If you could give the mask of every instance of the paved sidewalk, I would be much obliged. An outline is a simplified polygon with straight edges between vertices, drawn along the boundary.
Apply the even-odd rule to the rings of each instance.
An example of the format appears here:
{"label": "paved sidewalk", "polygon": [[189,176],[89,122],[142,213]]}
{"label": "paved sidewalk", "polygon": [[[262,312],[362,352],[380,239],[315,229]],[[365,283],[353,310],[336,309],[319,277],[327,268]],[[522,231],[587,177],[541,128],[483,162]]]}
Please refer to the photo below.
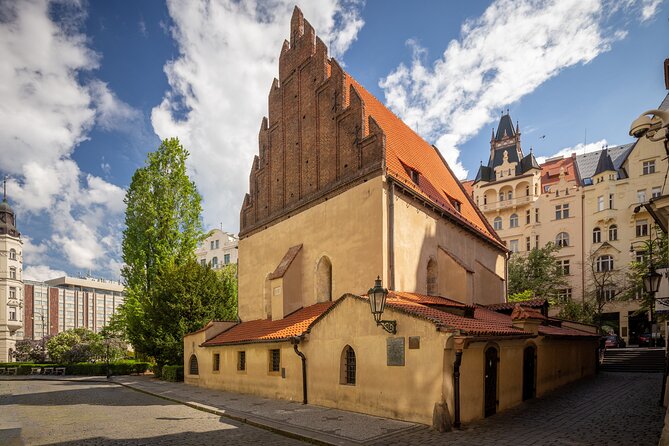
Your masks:
{"label": "paved sidewalk", "polygon": [[283,400],[274,400],[254,396],[202,388],[181,383],[173,383],[162,381],[146,376],[114,376],[113,382],[133,389],[233,419],[316,444],[339,445],[385,443],[389,438],[426,428],[422,425],[324,407]]}

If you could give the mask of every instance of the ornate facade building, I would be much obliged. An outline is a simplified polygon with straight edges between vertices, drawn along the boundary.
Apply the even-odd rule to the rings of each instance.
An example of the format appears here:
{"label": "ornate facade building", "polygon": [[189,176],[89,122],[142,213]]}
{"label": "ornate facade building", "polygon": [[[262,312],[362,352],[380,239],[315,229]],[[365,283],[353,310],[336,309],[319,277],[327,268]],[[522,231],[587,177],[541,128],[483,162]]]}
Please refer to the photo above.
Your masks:
{"label": "ornate facade building", "polygon": [[[472,197],[510,251],[524,255],[532,249],[553,241],[560,249],[557,255],[569,284],[556,292],[556,298],[595,301],[603,303],[603,322],[607,329],[618,334],[631,344],[638,343],[638,336],[651,330],[648,314],[639,314],[639,302],[634,300],[621,301],[622,294],[629,292],[626,274],[632,260],[644,260],[649,235],[656,237],[650,216],[642,204],[663,194],[667,164],[661,161],[666,154],[661,142],[655,143],[643,138],[634,143],[603,149],[595,152],[551,159],[539,166],[532,154],[523,157],[518,126],[512,127],[510,115],[501,116],[497,132],[493,134],[489,163],[480,167],[475,180],[465,183]],[[669,100],[665,99],[660,107],[666,109]]]}
{"label": "ornate facade building", "polygon": [[218,229],[214,229],[209,232],[207,236],[198,247],[195,253],[198,261],[203,265],[209,264],[213,269],[217,269],[229,264],[237,264],[238,242],[238,238],[233,234]]}
{"label": "ornate facade building", "polygon": [[[594,372],[598,337],[562,321],[547,318],[544,303],[515,308],[505,303],[506,248],[463,188],[435,147],[427,143],[327,56],[326,47],[297,7],[292,15],[290,41],[284,42],[279,61],[279,78],[274,81],[269,92],[269,116],[262,121],[259,136],[259,153],[254,160],[240,217],[239,264],[239,321],[213,322],[184,338],[185,380],[190,384],[293,400],[435,425],[466,422],[490,415]],[[373,317],[366,292],[377,281],[389,287],[383,314]]]}
{"label": "ornate facade building", "polygon": [[22,276],[23,270],[22,244],[21,235],[16,226],[16,215],[6,199],[6,181],[3,185],[3,199],[0,205],[0,362],[9,361],[17,340],[22,338],[21,332],[24,322],[23,309],[24,305]]}

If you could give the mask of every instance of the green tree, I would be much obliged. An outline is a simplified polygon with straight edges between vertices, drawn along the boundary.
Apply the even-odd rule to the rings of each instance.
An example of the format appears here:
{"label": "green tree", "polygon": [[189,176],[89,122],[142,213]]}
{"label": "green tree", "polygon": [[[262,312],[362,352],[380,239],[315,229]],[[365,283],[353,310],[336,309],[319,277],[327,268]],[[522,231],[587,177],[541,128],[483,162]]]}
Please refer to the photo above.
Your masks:
{"label": "green tree", "polygon": [[236,294],[229,279],[230,272],[224,272],[222,279],[210,266],[204,266],[192,259],[182,265],[175,266],[161,274],[154,284],[152,306],[146,313],[148,321],[155,331],[155,349],[152,353],[158,364],[183,364],[183,338],[185,334],[198,330],[211,320],[236,320]]}
{"label": "green tree", "polygon": [[621,298],[623,300],[640,299],[640,307],[637,313],[641,313],[648,312],[652,304],[652,296],[645,292],[644,283],[644,278],[649,272],[651,266],[656,269],[665,268],[669,266],[669,246],[667,234],[655,227],[650,230],[654,230],[657,235],[653,240],[646,240],[633,245],[632,255],[638,254],[640,258],[631,261],[627,273],[628,286]]}
{"label": "green tree", "polygon": [[48,355],[50,359],[58,363],[69,363],[95,361],[104,359],[103,337],[100,335],[86,328],[75,328],[60,333],[50,338],[46,343]]}
{"label": "green tree", "polygon": [[195,259],[194,252],[203,235],[200,218],[201,210],[201,198],[194,183],[188,177],[185,164],[189,153],[176,138],[164,140],[158,150],[148,154],[146,165],[135,172],[125,198],[126,210],[125,228],[122,246],[124,266],[122,273],[125,282],[127,295],[120,316],[128,338],[138,352],[152,356],[160,354],[159,346],[161,342],[156,335],[155,318],[146,311],[155,311],[160,302],[155,302],[154,288],[161,275]]}
{"label": "green tree", "polygon": [[552,243],[548,243],[545,247],[532,249],[528,254],[513,254],[508,263],[508,292],[510,296],[514,295],[518,297],[531,298],[544,298],[554,300],[558,297],[558,290],[567,286],[567,281],[556,256],[559,248]]}

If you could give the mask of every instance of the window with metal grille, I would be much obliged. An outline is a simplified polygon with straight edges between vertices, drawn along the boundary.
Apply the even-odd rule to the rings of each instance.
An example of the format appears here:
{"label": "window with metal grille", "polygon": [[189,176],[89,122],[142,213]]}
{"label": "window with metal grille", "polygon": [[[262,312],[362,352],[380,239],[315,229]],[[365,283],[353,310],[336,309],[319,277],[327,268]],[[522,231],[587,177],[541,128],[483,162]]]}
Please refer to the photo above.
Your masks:
{"label": "window with metal grille", "polygon": [[189,365],[189,374],[194,375],[199,375],[198,361],[196,356],[194,354],[190,356]]}
{"label": "window with metal grille", "polygon": [[340,384],[355,385],[356,381],[356,356],[354,350],[350,345],[346,345],[343,350],[341,355],[340,380]]}
{"label": "window with metal grille", "polygon": [[280,349],[272,349],[271,351],[270,349],[269,366],[269,371],[272,372],[279,372],[280,370]]}
{"label": "window with metal grille", "polygon": [[213,371],[219,371],[220,369],[220,354],[216,353],[213,356]]}
{"label": "window with metal grille", "polygon": [[240,351],[238,352],[238,356],[237,369],[240,371],[245,371],[246,369],[246,364],[245,351]]}

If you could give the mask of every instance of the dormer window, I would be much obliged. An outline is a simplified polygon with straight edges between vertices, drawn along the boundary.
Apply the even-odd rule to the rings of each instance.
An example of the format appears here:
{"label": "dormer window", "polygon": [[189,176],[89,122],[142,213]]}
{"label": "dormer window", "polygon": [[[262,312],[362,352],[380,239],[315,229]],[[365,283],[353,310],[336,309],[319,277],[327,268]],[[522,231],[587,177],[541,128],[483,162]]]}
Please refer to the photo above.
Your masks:
{"label": "dormer window", "polygon": [[413,169],[409,169],[410,176],[412,181],[417,185],[419,184],[419,176],[420,176],[419,172]]}
{"label": "dormer window", "polygon": [[451,199],[451,203],[456,210],[457,212],[461,212],[461,202],[455,199]]}

